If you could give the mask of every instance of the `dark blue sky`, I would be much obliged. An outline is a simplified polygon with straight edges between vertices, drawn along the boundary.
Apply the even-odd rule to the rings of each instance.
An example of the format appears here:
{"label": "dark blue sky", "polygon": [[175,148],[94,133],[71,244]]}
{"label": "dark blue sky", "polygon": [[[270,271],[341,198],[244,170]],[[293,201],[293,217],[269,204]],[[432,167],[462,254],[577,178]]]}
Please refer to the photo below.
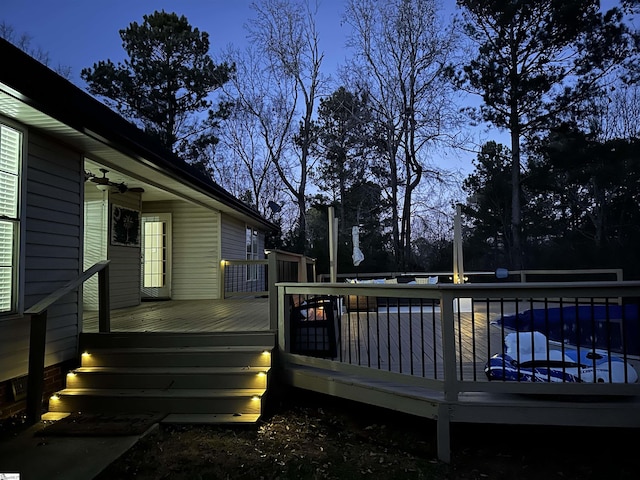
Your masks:
{"label": "dark blue sky", "polygon": [[[118,32],[134,21],[141,23],[145,14],[150,14],[157,10],[163,10],[185,16],[191,25],[209,33],[211,45],[211,54],[215,59],[230,43],[239,48],[247,44],[245,24],[255,15],[250,6],[253,0],[0,0],[0,23],[4,23],[13,28],[16,34],[28,34],[31,38],[31,47],[40,49],[49,54],[50,60],[49,66],[54,69],[59,65],[71,68],[71,81],[85,89],[85,84],[80,77],[80,71],[100,60],[122,61],[125,57]],[[324,53],[323,72],[332,76],[348,55],[345,45],[348,34],[348,26],[341,26],[345,0],[319,0],[319,8],[316,19],[321,49]],[[460,157],[448,154],[448,168],[469,170],[471,166],[470,154],[464,154]],[[441,0],[447,15],[455,11],[455,0]]]}
{"label": "dark blue sky", "polygon": [[[108,59],[119,61],[125,57],[118,32],[134,21],[141,23],[144,15],[159,10],[185,15],[191,25],[209,33],[211,44],[211,52],[214,57],[229,44],[240,46],[246,43],[247,32],[244,26],[254,13],[250,8],[251,0],[4,0],[0,0],[0,21],[14,28],[16,34],[27,34],[32,38],[31,45],[49,53],[51,61],[50,66],[64,65],[72,67],[72,80],[79,85],[84,85],[79,76],[82,68],[92,66],[96,61]],[[325,52],[325,64],[327,71],[334,70],[336,65],[344,60],[344,45],[347,29],[341,26],[343,0],[323,0],[320,4],[317,18],[321,47]]]}

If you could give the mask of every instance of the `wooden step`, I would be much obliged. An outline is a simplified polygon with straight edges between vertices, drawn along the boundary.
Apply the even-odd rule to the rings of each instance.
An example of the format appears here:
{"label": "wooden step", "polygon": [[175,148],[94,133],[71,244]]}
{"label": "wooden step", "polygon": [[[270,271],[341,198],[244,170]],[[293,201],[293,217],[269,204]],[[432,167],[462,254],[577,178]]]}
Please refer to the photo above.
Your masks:
{"label": "wooden step", "polygon": [[49,400],[49,409],[52,415],[63,412],[117,413],[156,412],[167,414],[167,423],[255,423],[261,415],[271,368],[271,353],[275,344],[275,332],[239,332],[198,334],[166,333],[137,333],[81,334],[81,367],[67,375],[67,387]]}
{"label": "wooden step", "polygon": [[271,331],[247,332],[188,333],[155,332],[151,333],[145,332],[90,333],[81,333],[80,338],[80,350],[99,348],[154,347],[240,346],[252,346],[267,347],[270,351],[275,345],[275,332]]}
{"label": "wooden step", "polygon": [[237,388],[260,388],[265,389],[267,385],[267,377],[270,367],[241,367],[233,366],[231,367],[83,367],[74,370],[67,375],[66,388],[88,388],[125,389],[129,388],[146,389],[197,389],[216,388],[220,389]]}
{"label": "wooden step", "polygon": [[101,348],[97,350],[84,350],[81,357],[81,363],[83,367],[97,367],[101,366],[122,367],[153,367],[166,366],[170,367],[183,366],[213,367],[220,366],[271,367],[271,348],[267,346],[244,347],[240,346],[222,347],[136,348]]}
{"label": "wooden step", "polygon": [[49,411],[56,412],[74,412],[79,411],[92,413],[97,412],[150,412],[201,414],[261,414],[265,389],[173,389],[169,390],[153,389],[64,389],[49,399]]}
{"label": "wooden step", "polygon": [[163,418],[163,420],[159,423],[166,424],[183,424],[200,425],[207,424],[211,425],[245,423],[256,423],[261,416],[257,414],[170,414]]}

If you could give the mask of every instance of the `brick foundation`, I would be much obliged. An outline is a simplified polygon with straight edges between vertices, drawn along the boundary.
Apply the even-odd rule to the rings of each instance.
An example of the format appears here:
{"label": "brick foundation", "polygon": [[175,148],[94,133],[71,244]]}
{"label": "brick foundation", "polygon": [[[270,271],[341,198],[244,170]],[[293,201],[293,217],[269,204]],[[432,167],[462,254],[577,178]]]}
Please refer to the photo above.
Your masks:
{"label": "brick foundation", "polygon": [[[49,397],[54,393],[64,388],[65,384],[66,374],[72,369],[77,367],[77,361],[67,361],[62,363],[50,366],[45,368],[43,390],[43,408],[47,406]],[[26,408],[26,399],[15,401],[13,395],[11,380],[0,382],[0,419],[10,417],[24,412]]]}

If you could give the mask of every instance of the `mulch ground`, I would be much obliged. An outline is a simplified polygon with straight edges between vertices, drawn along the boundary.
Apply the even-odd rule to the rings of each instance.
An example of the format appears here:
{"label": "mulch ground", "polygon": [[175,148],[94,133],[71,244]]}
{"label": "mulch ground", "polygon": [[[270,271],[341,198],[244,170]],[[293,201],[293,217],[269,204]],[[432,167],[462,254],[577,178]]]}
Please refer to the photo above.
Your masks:
{"label": "mulch ground", "polygon": [[640,457],[638,453],[637,430],[628,430],[454,425],[452,433],[453,461],[448,465],[437,461],[435,422],[319,395],[295,391],[289,394],[272,409],[259,424],[245,427],[164,426],[142,440],[96,479],[249,479],[465,479],[544,480],[637,479],[640,468]]}
{"label": "mulch ground", "polygon": [[[265,479],[424,479],[443,480],[476,479],[519,480],[637,480],[640,470],[639,429],[617,429],[476,425],[452,425],[452,462],[447,465],[436,460],[436,422],[317,394],[293,390],[270,403],[268,411],[258,424],[245,426],[162,426],[146,436],[94,480],[131,479]],[[0,420],[0,439],[9,438],[25,427],[24,418],[17,416]]]}

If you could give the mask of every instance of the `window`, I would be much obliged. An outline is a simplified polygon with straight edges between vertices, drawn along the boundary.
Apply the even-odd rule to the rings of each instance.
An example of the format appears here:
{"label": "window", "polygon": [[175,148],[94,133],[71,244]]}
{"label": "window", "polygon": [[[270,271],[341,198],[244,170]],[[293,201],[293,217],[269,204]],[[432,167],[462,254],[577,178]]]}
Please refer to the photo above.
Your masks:
{"label": "window", "polygon": [[[246,260],[255,260],[259,259],[258,254],[258,231],[248,227],[246,229]],[[257,280],[258,276],[258,265],[248,265],[247,270],[247,281],[252,281]]]}
{"label": "window", "polygon": [[17,301],[16,288],[18,251],[17,245],[20,223],[19,213],[20,185],[20,175],[22,151],[22,133],[0,122],[0,313],[9,312],[16,310]]}

